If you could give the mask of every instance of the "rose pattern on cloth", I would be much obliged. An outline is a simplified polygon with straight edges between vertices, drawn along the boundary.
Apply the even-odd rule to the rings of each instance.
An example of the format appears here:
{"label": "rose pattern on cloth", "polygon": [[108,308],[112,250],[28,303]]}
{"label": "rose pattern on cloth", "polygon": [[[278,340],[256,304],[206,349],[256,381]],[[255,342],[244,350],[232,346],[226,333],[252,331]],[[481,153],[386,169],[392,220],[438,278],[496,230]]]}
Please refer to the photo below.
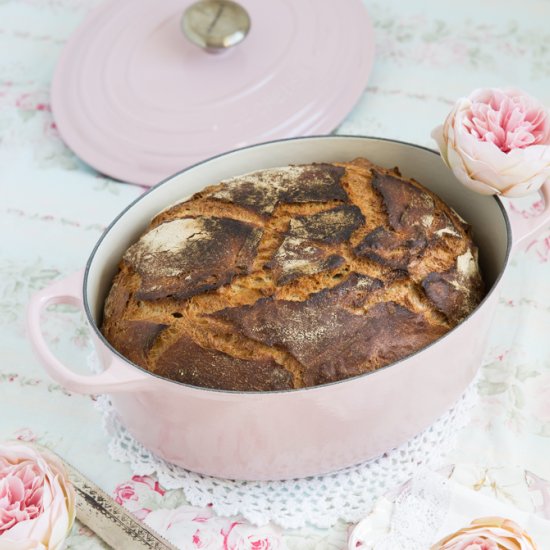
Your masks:
{"label": "rose pattern on cloth", "polygon": [[133,475],[130,481],[118,485],[113,492],[114,499],[155,530],[179,547],[184,549],[227,550],[282,550],[286,547],[282,538],[281,530],[271,526],[257,527],[249,524],[241,518],[222,518],[215,515],[210,507],[195,507],[187,505],[180,490],[166,491],[152,476],[141,476]]}
{"label": "rose pattern on cloth", "polygon": [[157,507],[165,493],[158,482],[149,476],[142,476],[134,475],[129,482],[118,485],[114,492],[114,496],[117,503],[123,505],[133,513],[139,519],[144,520],[151,511]]}
{"label": "rose pattern on cloth", "polygon": [[550,236],[543,235],[538,238],[531,241],[527,247],[527,251],[528,250],[535,254],[540,263],[546,263],[550,261]]}
{"label": "rose pattern on cloth", "polygon": [[14,433],[14,435],[16,440],[23,442],[31,443],[35,441],[37,437],[30,428],[22,428],[18,430]]}

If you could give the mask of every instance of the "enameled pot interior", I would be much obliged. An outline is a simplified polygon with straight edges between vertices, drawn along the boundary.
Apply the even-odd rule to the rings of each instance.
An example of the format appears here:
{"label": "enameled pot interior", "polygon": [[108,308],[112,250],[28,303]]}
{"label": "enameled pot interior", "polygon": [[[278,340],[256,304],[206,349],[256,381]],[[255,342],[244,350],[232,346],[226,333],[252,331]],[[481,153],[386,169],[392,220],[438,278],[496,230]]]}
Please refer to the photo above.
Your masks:
{"label": "enameled pot interior", "polygon": [[437,194],[473,227],[473,234],[480,251],[480,263],[487,290],[491,290],[504,270],[508,257],[511,237],[505,212],[498,200],[491,196],[484,196],[471,192],[459,183],[437,154],[427,149],[409,144],[376,138],[328,136],[326,137],[300,138],[263,144],[235,151],[206,161],[176,175],[155,187],[134,202],[113,221],[96,246],[88,262],[84,286],[88,313],[96,327],[101,321],[104,301],[120,260],[129,245],[136,241],[154,215],[171,204],[178,202],[209,185],[215,184],[224,179],[260,169],[304,163],[349,161],[358,157],[365,157],[375,163],[389,168],[397,166],[404,176],[415,179]]}

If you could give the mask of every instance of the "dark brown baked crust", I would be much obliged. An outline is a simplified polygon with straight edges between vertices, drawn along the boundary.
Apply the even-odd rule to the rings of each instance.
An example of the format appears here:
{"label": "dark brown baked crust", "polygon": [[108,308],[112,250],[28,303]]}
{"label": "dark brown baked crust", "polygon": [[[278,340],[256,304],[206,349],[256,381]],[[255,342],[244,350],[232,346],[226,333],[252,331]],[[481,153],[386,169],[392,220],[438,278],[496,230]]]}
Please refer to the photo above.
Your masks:
{"label": "dark brown baked crust", "polygon": [[265,391],[305,387],[331,382],[373,370],[410,355],[446,333],[474,309],[484,294],[477,262],[477,252],[467,225],[439,198],[414,181],[402,178],[397,170],[383,169],[362,158],[350,163],[304,165],[255,172],[212,186],[156,216],[143,236],[125,254],[106,301],[102,331],[110,343],[133,362],[161,376],[198,386],[241,391]]}

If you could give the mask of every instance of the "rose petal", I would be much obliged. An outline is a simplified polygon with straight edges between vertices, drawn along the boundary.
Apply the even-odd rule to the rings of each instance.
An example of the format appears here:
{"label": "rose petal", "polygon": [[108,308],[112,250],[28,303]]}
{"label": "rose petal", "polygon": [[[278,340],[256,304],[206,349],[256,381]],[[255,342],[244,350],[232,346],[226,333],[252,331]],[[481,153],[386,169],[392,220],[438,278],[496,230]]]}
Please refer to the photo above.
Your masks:
{"label": "rose petal", "polygon": [[441,153],[442,158],[448,166],[447,153],[447,142],[444,136],[444,126],[440,125],[432,130],[431,136],[437,143]]}
{"label": "rose petal", "polygon": [[[530,537],[521,527],[514,522],[505,518],[493,517],[475,519],[470,525],[446,537],[434,545],[431,550],[468,550],[476,548],[477,540],[485,541],[485,548],[492,548],[488,544],[493,542],[493,548],[499,548],[503,550],[536,550],[533,540]],[[483,544],[480,548],[484,548]]]}
{"label": "rose petal", "polygon": [[458,99],[442,126],[437,126],[432,133],[445,163],[450,166],[459,181],[474,191],[484,194],[501,194],[508,197],[522,196],[538,190],[543,183],[550,180],[550,114],[537,100],[518,90],[476,89],[468,97]]}
{"label": "rose petal", "polygon": [[0,515],[0,527],[10,520],[10,514],[17,520],[0,535],[0,550],[10,548],[60,550],[75,518],[74,490],[68,479],[61,462],[54,456],[47,452],[39,452],[34,448],[16,444],[11,445],[0,445],[0,485],[3,489],[2,503],[15,502],[19,505],[11,510],[5,508]]}
{"label": "rose petal", "polygon": [[483,182],[482,182],[471,177],[470,172],[460,156],[456,152],[454,149],[449,149],[449,165],[457,179],[467,187],[481,194],[490,195],[495,194],[499,194],[500,190],[492,187]]}

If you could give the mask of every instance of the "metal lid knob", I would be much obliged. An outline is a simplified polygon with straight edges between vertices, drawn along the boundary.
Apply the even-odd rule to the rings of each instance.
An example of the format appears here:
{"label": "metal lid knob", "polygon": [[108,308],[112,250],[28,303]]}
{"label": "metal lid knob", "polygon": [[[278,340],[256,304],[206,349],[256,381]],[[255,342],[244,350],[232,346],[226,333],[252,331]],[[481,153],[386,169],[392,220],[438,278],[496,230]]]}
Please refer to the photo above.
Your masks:
{"label": "metal lid knob", "polygon": [[246,10],[238,4],[230,0],[200,0],[187,8],[183,14],[181,21],[181,28],[186,37],[195,44],[209,52],[215,53],[223,51],[236,45],[242,41],[248,33],[250,28],[250,19]]}

